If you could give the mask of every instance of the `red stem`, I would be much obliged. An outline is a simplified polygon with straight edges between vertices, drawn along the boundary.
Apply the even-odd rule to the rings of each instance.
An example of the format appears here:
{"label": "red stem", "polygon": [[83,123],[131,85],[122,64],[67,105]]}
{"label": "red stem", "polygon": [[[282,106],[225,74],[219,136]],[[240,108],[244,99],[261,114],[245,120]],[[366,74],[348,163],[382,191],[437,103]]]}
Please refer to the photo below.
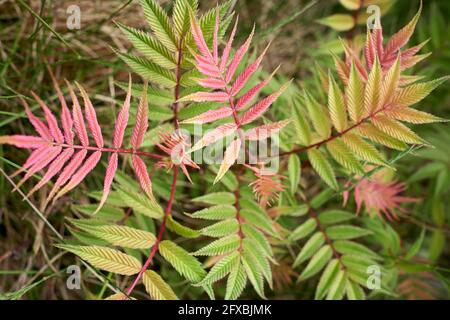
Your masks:
{"label": "red stem", "polygon": [[127,296],[130,296],[135,287],[140,281],[144,273],[152,261],[155,255],[159,248],[159,245],[162,240],[167,222],[168,217],[170,216],[171,210],[174,200],[176,188],[177,179],[178,171],[178,167],[175,166],[173,169],[173,179],[171,189],[170,196],[165,212],[162,223],[159,230],[156,240],[148,257],[146,261],[132,284],[127,291]]}
{"label": "red stem", "polygon": [[[173,204],[175,198],[175,194],[177,183],[178,167],[173,165],[173,177],[169,199],[166,208],[162,223],[161,223],[156,240],[148,257],[137,276],[130,287],[127,291],[127,300],[136,286],[140,281],[144,273],[147,269],[159,249],[159,245],[162,240],[165,230],[168,218],[170,216]],[[178,117],[178,102],[180,90],[181,71],[182,51],[182,40],[181,38],[178,50],[178,54],[176,76],[176,85],[174,89],[174,93],[175,101],[172,107],[174,116],[173,119],[175,128],[178,129],[179,128]]]}

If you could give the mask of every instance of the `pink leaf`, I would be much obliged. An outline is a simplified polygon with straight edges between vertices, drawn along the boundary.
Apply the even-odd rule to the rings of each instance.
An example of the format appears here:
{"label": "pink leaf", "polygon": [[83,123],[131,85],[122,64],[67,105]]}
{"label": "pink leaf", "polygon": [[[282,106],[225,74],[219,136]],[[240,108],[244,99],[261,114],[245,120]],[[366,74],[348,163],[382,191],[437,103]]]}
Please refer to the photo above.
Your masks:
{"label": "pink leaf", "polygon": [[375,57],[376,53],[372,35],[369,28],[369,30],[367,32],[367,38],[365,46],[365,54],[366,64],[368,69],[371,69],[375,60]]}
{"label": "pink leaf", "polygon": [[219,21],[220,13],[218,7],[216,7],[215,22],[213,37],[213,59],[216,65],[218,62],[218,39],[219,25]]}
{"label": "pink leaf", "polygon": [[196,44],[200,52],[203,56],[211,61],[211,63],[214,63],[214,60],[205,41],[202,31],[195,18],[194,15],[191,15],[191,28],[193,37]]}
{"label": "pink leaf", "polygon": [[248,140],[254,141],[267,139],[269,137],[273,134],[279,131],[291,121],[289,120],[285,120],[283,121],[277,122],[265,125],[260,126],[249,130],[245,133],[245,138]]}
{"label": "pink leaf", "polygon": [[82,166],[78,170],[71,178],[69,182],[60,190],[53,200],[55,201],[62,196],[74,188],[83,181],[87,174],[89,174],[95,167],[99,161],[101,157],[102,153],[101,151],[97,151],[92,153]]}
{"label": "pink leaf", "polygon": [[80,91],[84,101],[85,109],[85,114],[92,136],[98,148],[103,148],[104,144],[103,138],[100,126],[97,119],[96,112],[89,97],[84,89],[80,84],[76,83],[76,84]]}
{"label": "pink leaf", "polygon": [[145,83],[143,90],[137,110],[135,127],[134,127],[131,139],[131,144],[133,149],[139,149],[144,139],[144,136],[148,128],[148,110],[147,83]]}
{"label": "pink leaf", "polygon": [[71,177],[79,166],[81,165],[87,154],[87,149],[83,149],[76,153],[70,161],[64,168],[62,172],[59,176],[55,183],[55,184],[45,202],[44,207],[46,207],[48,203],[58,191],[60,187],[66,183]]}
{"label": "pink leaf", "polygon": [[241,140],[238,138],[233,141],[230,144],[226,149],[223,160],[213,184],[217,183],[226,173],[229,169],[235,162],[238,159],[241,148]]}
{"label": "pink leaf", "polygon": [[38,103],[44,112],[45,117],[47,122],[50,133],[53,138],[56,142],[60,144],[64,142],[64,139],[61,131],[59,128],[56,118],[50,110],[40,98],[33,92],[31,92],[34,98]]}
{"label": "pink leaf", "polygon": [[254,73],[258,68],[260,64],[270,45],[270,43],[269,43],[259,57],[251,64],[239,75],[234,83],[233,83],[231,91],[231,96],[235,96],[245,85],[249,79]]}
{"label": "pink leaf", "polygon": [[266,86],[271,80],[279,68],[278,66],[267,79],[256,85],[248,91],[248,92],[241,96],[236,104],[235,108],[238,110],[243,108],[247,106],[254,97],[258,94],[260,90]]}
{"label": "pink leaf", "polygon": [[49,142],[40,137],[23,135],[14,135],[10,136],[0,136],[0,144],[8,144],[13,145],[19,148],[29,148],[34,149],[49,145]]}
{"label": "pink leaf", "polygon": [[241,118],[241,124],[246,124],[251,122],[256,119],[264,113],[270,106],[284,91],[290,83],[289,81],[288,83],[284,84],[278,91],[265,98],[264,99],[257,103],[247,111],[245,112]]}
{"label": "pink leaf", "polygon": [[18,98],[22,101],[21,102],[25,108],[25,112],[30,122],[38,133],[42,138],[48,141],[53,141],[53,138],[47,126],[38,118],[32,113],[26,101],[21,97]]}
{"label": "pink leaf", "polygon": [[204,102],[226,102],[229,100],[230,96],[226,92],[218,91],[216,92],[198,92],[185,96],[178,100],[179,101],[185,101]]}
{"label": "pink leaf", "polygon": [[253,28],[249,36],[242,46],[237,50],[228,68],[228,70],[226,76],[226,83],[228,84],[231,80],[234,75],[237,68],[242,59],[248,50],[254,34],[255,29],[254,25]]}
{"label": "pink leaf", "polygon": [[226,83],[222,80],[218,79],[209,78],[207,79],[194,79],[195,81],[203,87],[207,88],[216,89],[223,89],[226,87]]}
{"label": "pink leaf", "polygon": [[374,40],[373,40],[376,53],[379,59],[381,61],[384,55],[383,40],[383,32],[381,26],[379,28],[375,28],[373,33],[372,36]]}
{"label": "pink leaf", "polygon": [[62,148],[60,147],[51,147],[49,148],[48,148],[47,152],[43,153],[37,160],[29,169],[25,175],[14,188],[13,191],[15,191],[26,181],[33,175],[40,170],[43,169],[61,152]]}
{"label": "pink leaf", "polygon": [[39,148],[34,150],[27,159],[23,166],[16,171],[12,174],[9,176],[12,178],[17,175],[31,167],[33,165],[47,153],[50,147],[51,146],[44,146],[46,147]]}
{"label": "pink leaf", "polygon": [[89,141],[88,136],[84,122],[84,118],[82,112],[78,99],[75,94],[72,87],[69,83],[67,83],[69,90],[70,95],[72,99],[73,105],[73,116],[74,126],[79,139],[82,145],[82,146],[86,147],[89,145]]}
{"label": "pink leaf", "polygon": [[222,125],[221,125],[214,129],[208,132],[194,145],[190,151],[191,152],[193,152],[211,144],[212,144],[221,139],[232,134],[236,131],[237,127],[238,126],[234,123],[230,123]]}
{"label": "pink leaf", "polygon": [[118,167],[118,154],[116,153],[112,153],[109,158],[104,180],[104,184],[102,197],[99,204],[97,208],[93,214],[94,214],[98,213],[103,206],[107,199],[110,192],[111,186],[116,172]]}
{"label": "pink leaf", "polygon": [[139,156],[133,154],[132,158],[132,162],[133,168],[143,190],[147,195],[150,199],[153,199],[152,188],[152,184],[149,176],[147,170],[146,166],[144,162]]}
{"label": "pink leaf", "polygon": [[67,144],[72,145],[73,143],[73,138],[74,136],[72,131],[73,121],[65,99],[57,82],[50,68],[48,68],[49,73],[51,77],[53,84],[58,96],[62,109],[61,120],[64,133],[64,137]]}
{"label": "pink leaf", "polygon": [[208,61],[204,58],[198,55],[195,56],[196,62],[196,66],[197,68],[203,75],[214,78],[221,78],[222,76],[221,72],[217,67],[217,66]]}
{"label": "pink leaf", "polygon": [[231,50],[232,44],[233,43],[237,28],[238,21],[238,17],[235,22],[234,26],[228,41],[222,53],[222,55],[219,68],[222,73],[225,69],[227,65]]}
{"label": "pink leaf", "polygon": [[123,140],[124,133],[128,122],[130,104],[131,96],[131,75],[129,79],[129,84],[127,93],[126,98],[123,105],[121,110],[120,110],[116,121],[115,128],[113,136],[113,144],[114,148],[120,148],[122,144]]}
{"label": "pink leaf", "polygon": [[38,190],[54,177],[57,173],[59,173],[64,165],[70,158],[73,154],[75,149],[71,148],[66,148],[63,152],[59,154],[57,158],[51,163],[47,171],[43,177],[39,182],[39,183],[32,188],[27,195],[27,197],[30,197],[34,192]]}
{"label": "pink leaf", "polygon": [[216,120],[225,118],[232,115],[232,109],[229,107],[222,107],[222,108],[210,110],[203,113],[198,116],[191,118],[187,120],[183,121],[183,123],[189,123],[202,124],[215,121]]}

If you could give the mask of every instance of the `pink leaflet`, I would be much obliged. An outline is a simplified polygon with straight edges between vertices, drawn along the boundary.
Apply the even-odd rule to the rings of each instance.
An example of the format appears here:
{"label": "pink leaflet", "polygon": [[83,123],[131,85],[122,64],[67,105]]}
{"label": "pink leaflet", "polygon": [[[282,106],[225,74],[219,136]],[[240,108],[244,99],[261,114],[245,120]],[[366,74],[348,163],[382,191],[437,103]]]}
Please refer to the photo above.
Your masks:
{"label": "pink leaflet", "polygon": [[189,97],[190,101],[201,102],[208,102],[206,101],[213,102],[227,102],[230,98],[227,92],[218,91],[216,92],[197,92],[193,94],[189,95]]}
{"label": "pink leaflet", "polygon": [[149,176],[147,170],[146,166],[144,162],[139,156],[133,154],[132,159],[132,165],[136,175],[143,190],[147,195],[150,199],[153,199],[152,188],[152,184]]}
{"label": "pink leaflet", "polygon": [[32,113],[27,103],[24,99],[20,97],[20,99],[25,109],[25,112],[30,122],[38,133],[42,138],[48,141],[53,141],[53,138],[47,126],[38,118]]}
{"label": "pink leaflet", "polygon": [[247,52],[251,42],[254,34],[255,26],[254,26],[249,36],[242,46],[237,50],[232,60],[231,61],[226,75],[226,79],[225,79],[227,84],[231,81],[239,64],[246,53]]}
{"label": "pink leaflet", "polygon": [[367,38],[365,46],[365,56],[367,68],[370,70],[372,67],[375,60],[375,56],[376,54],[372,36],[370,29],[367,32]]}
{"label": "pink leaflet", "polygon": [[81,165],[87,154],[87,150],[86,149],[82,149],[82,150],[75,154],[68,164],[66,165],[56,181],[54,186],[50,192],[49,196],[47,198],[44,206],[47,206],[48,203],[58,191],[60,187],[61,186],[65,184],[71,177],[79,166]]}
{"label": "pink leaflet", "polygon": [[211,63],[212,62],[203,57],[199,55],[196,55],[195,57],[197,69],[204,75],[215,78],[219,78],[221,77],[221,73],[217,66]]}
{"label": "pink leaflet", "polygon": [[215,23],[213,35],[213,60],[216,65],[218,62],[218,37],[219,25],[219,21],[220,13],[218,7],[216,8]]}
{"label": "pink leaflet", "polygon": [[89,173],[93,170],[101,158],[102,152],[97,150],[96,152],[92,153],[89,157],[84,163],[72,177],[68,183],[60,190],[53,200],[53,202],[74,188],[80,183],[81,183],[88,173]]}
{"label": "pink leaflet", "polygon": [[148,128],[148,112],[147,83],[146,83],[139,103],[137,112],[136,116],[136,120],[131,139],[131,145],[133,149],[138,149],[144,140],[144,136]]}
{"label": "pink leaflet", "polygon": [[24,165],[9,176],[12,178],[24,171],[26,170],[33,165],[39,160],[40,160],[45,153],[47,153],[50,146],[44,146],[46,147],[39,148],[33,151],[27,159]]}
{"label": "pink leaflet", "polygon": [[249,130],[245,133],[245,138],[248,140],[254,141],[267,139],[269,137],[273,134],[279,131],[291,121],[289,120],[285,120],[283,121],[277,122],[265,125],[260,126]]}
{"label": "pink leaflet", "polygon": [[195,79],[195,81],[203,87],[207,88],[216,89],[223,89],[226,87],[226,83],[222,80],[218,79],[209,78],[207,79]]}
{"label": "pink leaflet", "polygon": [[10,136],[0,136],[0,144],[8,144],[13,145],[19,148],[27,148],[36,149],[44,146],[48,146],[49,142],[40,137],[24,135],[12,135]]}
{"label": "pink leaflet", "polygon": [[113,147],[116,148],[120,148],[122,144],[123,140],[124,133],[128,122],[130,102],[131,98],[131,75],[129,79],[129,84],[127,93],[126,98],[123,105],[121,110],[120,110],[116,120],[115,128],[113,136]]}
{"label": "pink leaflet", "polygon": [[98,213],[103,206],[107,199],[110,192],[111,186],[116,172],[118,167],[118,154],[116,153],[112,153],[109,158],[104,180],[104,184],[102,197],[98,206],[94,213],[94,214]]}
{"label": "pink leaflet", "polygon": [[232,44],[234,40],[235,34],[237,29],[238,17],[235,22],[234,26],[228,41],[222,53],[222,55],[219,68],[220,70],[220,72],[224,72],[225,69],[227,65],[231,50]]}
{"label": "pink leaflet", "polygon": [[213,64],[214,60],[205,41],[202,31],[195,18],[192,15],[191,20],[191,28],[193,37],[201,54],[206,58],[210,60]]}
{"label": "pink leaflet", "polygon": [[271,80],[273,76],[277,71],[279,68],[278,66],[269,77],[260,83],[256,85],[240,97],[236,104],[236,109],[239,110],[247,106],[250,101],[257,95],[259,91],[267,85]]}
{"label": "pink leaflet", "polygon": [[245,85],[251,76],[256,72],[270,45],[270,43],[269,43],[259,57],[242,72],[236,79],[232,86],[231,92],[231,96],[235,96]]}
{"label": "pink leaflet", "polygon": [[209,110],[200,115],[184,121],[182,122],[187,123],[191,123],[202,124],[215,121],[216,120],[225,118],[232,115],[232,109],[228,107],[224,107],[217,109]]}
{"label": "pink leaflet", "polygon": [[76,84],[80,91],[84,101],[85,109],[85,116],[88,123],[89,128],[96,144],[98,148],[103,148],[104,144],[103,138],[100,126],[97,119],[96,112],[89,97],[84,89],[80,84],[76,83]]}
{"label": "pink leaflet", "polygon": [[241,124],[246,124],[251,122],[256,119],[266,111],[270,106],[283,92],[286,88],[288,84],[285,84],[276,92],[270,95],[254,105],[249,110],[245,112],[241,118]]}
{"label": "pink leaflet", "polygon": [[26,181],[33,175],[40,170],[45,168],[49,163],[53,161],[56,156],[61,152],[62,148],[63,147],[52,147],[48,148],[47,152],[43,153],[37,160],[29,169],[25,175],[14,188],[13,191],[15,191]]}
{"label": "pink leaflet", "polygon": [[65,141],[67,144],[72,145],[73,143],[73,139],[74,135],[72,131],[73,121],[65,99],[57,82],[50,68],[48,68],[53,84],[58,96],[58,98],[60,102],[62,110],[61,119],[64,135]]}
{"label": "pink leaflet", "polygon": [[31,93],[34,98],[38,103],[44,112],[45,117],[47,122],[50,133],[55,141],[60,144],[64,142],[64,139],[56,118],[50,110],[40,98],[33,92],[31,92]]}
{"label": "pink leaflet", "polygon": [[39,183],[32,188],[27,195],[27,197],[30,197],[34,192],[38,190],[54,177],[57,173],[59,173],[64,165],[70,158],[73,154],[75,149],[71,148],[66,148],[63,152],[59,154],[57,158],[51,163],[47,171],[43,177],[39,182]]}
{"label": "pink leaflet", "polygon": [[70,84],[68,83],[67,83],[69,90],[70,95],[72,99],[73,105],[73,116],[74,126],[82,146],[87,147],[89,144],[88,134],[87,133],[84,121],[84,119],[78,99],[75,94]]}
{"label": "pink leaflet", "polygon": [[219,140],[224,138],[232,134],[236,131],[237,127],[238,126],[234,123],[229,123],[218,126],[217,128],[216,128],[208,132],[192,147],[191,152],[195,151],[209,145],[214,143]]}

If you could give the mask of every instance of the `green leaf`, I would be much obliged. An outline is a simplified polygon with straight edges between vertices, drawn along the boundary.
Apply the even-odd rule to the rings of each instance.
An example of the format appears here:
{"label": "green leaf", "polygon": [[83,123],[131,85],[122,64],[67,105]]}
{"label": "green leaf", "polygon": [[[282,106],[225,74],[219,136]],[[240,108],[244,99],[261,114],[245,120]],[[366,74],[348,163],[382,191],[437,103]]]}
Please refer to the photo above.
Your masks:
{"label": "green leaf", "polygon": [[129,248],[150,248],[155,242],[155,237],[152,233],[148,232],[125,226],[113,225],[108,225],[104,224],[100,225],[90,225],[85,223],[88,221],[71,219],[71,223],[80,229],[108,242],[113,245]]}
{"label": "green leaf", "polygon": [[273,257],[273,254],[272,249],[268,241],[264,235],[259,231],[255,228],[246,224],[242,224],[241,229],[245,237],[254,241],[257,247],[263,255],[269,257]]}
{"label": "green leaf", "polygon": [[193,12],[196,12],[198,5],[198,0],[176,0],[174,5],[173,12],[173,20],[176,32],[180,38],[184,38],[190,28],[189,11],[189,5]]}
{"label": "green leaf", "polygon": [[176,85],[176,81],[175,74],[169,70],[162,67],[151,61],[147,59],[123,53],[119,53],[119,55],[123,61],[129,65],[133,70],[144,78],[157,83],[163,86],[170,88],[174,87]]}
{"label": "green leaf", "polygon": [[315,292],[315,298],[316,300],[323,299],[327,293],[335,278],[340,268],[339,260],[337,259],[332,259],[328,264],[321,276]]}
{"label": "green leaf", "polygon": [[301,166],[300,159],[297,155],[293,154],[289,156],[288,169],[288,175],[290,183],[290,189],[292,194],[295,194],[299,185],[301,173]]}
{"label": "green leaf", "polygon": [[362,288],[357,284],[347,279],[346,282],[346,294],[348,298],[348,300],[365,300],[365,294]]}
{"label": "green leaf", "polygon": [[233,268],[237,264],[239,264],[239,256],[240,256],[239,252],[235,251],[221,259],[220,261],[216,263],[206,276],[198,285],[206,285],[211,284],[225,277]]}
{"label": "green leaf", "polygon": [[241,257],[242,261],[242,264],[244,267],[248,278],[255,290],[261,298],[265,299],[264,290],[264,283],[263,276],[259,269],[256,266],[256,261],[255,261],[253,256],[248,253],[249,252],[244,251]]}
{"label": "green leaf", "polygon": [[200,236],[200,232],[196,230],[194,230],[179,223],[179,222],[175,221],[171,215],[169,215],[167,222],[167,228],[172,231],[181,236],[187,238],[196,238]]}
{"label": "green leaf", "polygon": [[194,283],[200,282],[206,274],[205,270],[202,268],[201,263],[182,248],[173,242],[168,240],[165,240],[160,243],[159,248],[159,252],[163,258],[169,262],[181,275],[185,277],[189,280]]}
{"label": "green leaf", "polygon": [[234,300],[238,298],[243,291],[246,285],[247,281],[247,277],[244,268],[240,262],[235,264],[232,269],[228,278],[226,289],[225,300]]}
{"label": "green leaf", "polygon": [[340,226],[332,226],[327,228],[326,231],[330,239],[335,240],[344,240],[353,239],[372,234],[372,232],[366,229],[361,228],[359,227],[348,225],[344,225]]}
{"label": "green leaf", "polygon": [[302,249],[296,258],[294,262],[293,267],[296,267],[302,263],[310,258],[313,254],[319,250],[325,242],[325,240],[324,236],[322,232],[316,232],[313,236],[312,235],[304,245]]}
{"label": "green leaf", "polygon": [[289,237],[290,242],[291,241],[296,241],[303,238],[307,236],[315,230],[317,226],[317,222],[314,218],[309,218],[309,219],[299,226],[293,231]]}
{"label": "green leaf", "polygon": [[277,233],[272,222],[267,216],[266,214],[257,214],[256,212],[248,210],[249,209],[243,209],[240,211],[240,215],[248,222],[252,224],[256,227],[261,229],[271,235],[275,237],[278,237]]}
{"label": "green leaf", "polygon": [[235,219],[227,219],[201,229],[201,234],[212,237],[221,237],[229,235],[233,233],[236,233],[239,229],[239,224],[237,220]]}
{"label": "green leaf", "polygon": [[211,207],[200,210],[188,215],[193,218],[203,219],[208,220],[223,220],[232,218],[236,217],[237,211],[235,207],[231,205],[219,205]]}
{"label": "green leaf", "polygon": [[261,255],[258,249],[255,245],[253,241],[244,238],[243,242],[243,246],[244,252],[248,253],[247,254],[252,256],[254,261],[256,264],[256,266],[263,275],[266,280],[271,288],[273,287],[272,273],[269,262],[268,261],[263,255]]}
{"label": "green leaf", "polygon": [[308,159],[310,160],[311,164],[314,169],[325,182],[332,188],[336,190],[338,189],[338,185],[336,179],[335,174],[330,164],[321,152],[317,149],[311,149],[307,151]]}
{"label": "green leaf", "polygon": [[327,263],[331,258],[333,254],[331,247],[329,245],[325,245],[327,246],[322,247],[312,258],[307,265],[299,277],[299,281],[302,281],[313,276],[321,270]]}
{"label": "green leaf", "polygon": [[370,249],[363,245],[355,242],[344,240],[339,240],[334,242],[334,246],[337,252],[341,254],[355,255],[358,256],[365,257],[377,260],[381,260],[382,258],[376,253]]}
{"label": "green leaf", "polygon": [[170,24],[169,19],[165,11],[161,7],[155,0],[141,0],[141,5],[144,11],[145,16],[151,28],[155,35],[162,44],[168,49],[173,52],[177,51],[178,40]]}
{"label": "green leaf", "polygon": [[126,190],[125,188],[117,188],[117,191],[122,200],[124,205],[130,207],[135,211],[139,213],[155,219],[161,219],[163,215],[163,212],[160,206],[155,202],[151,201],[148,197],[141,193],[137,193],[130,189]]}
{"label": "green leaf", "polygon": [[347,212],[347,211],[332,209],[334,210],[328,210],[321,213],[318,217],[319,220],[321,224],[331,224],[338,223],[350,220],[356,218],[355,214]]}
{"label": "green leaf", "polygon": [[323,25],[325,25],[337,31],[347,31],[351,29],[355,26],[355,20],[351,15],[347,14],[335,14],[319,20],[316,21],[319,23]]}
{"label": "green leaf", "polygon": [[294,103],[292,107],[292,114],[294,118],[293,122],[296,130],[298,140],[299,140],[301,144],[306,146],[307,145],[311,144],[311,130],[305,116],[303,115],[302,114],[300,104],[296,101],[294,101]]}
{"label": "green leaf", "polygon": [[178,300],[178,298],[171,288],[157,273],[152,270],[147,270],[143,275],[142,279],[145,286],[147,292],[148,292],[152,299],[157,300]]}
{"label": "green leaf", "polygon": [[362,166],[358,160],[346,145],[340,139],[335,139],[335,140],[328,142],[326,145],[329,152],[336,161],[345,168],[354,173],[360,175],[364,175],[364,171]]}
{"label": "green leaf", "polygon": [[330,114],[331,122],[338,132],[341,132],[347,128],[348,122],[345,104],[343,95],[333,76],[332,76],[330,72],[329,77],[329,83],[328,102],[328,106]]}
{"label": "green leaf", "polygon": [[241,239],[237,234],[235,234],[214,241],[202,248],[196,251],[193,255],[202,256],[216,256],[228,253],[236,250],[239,248]]}
{"label": "green leaf", "polygon": [[56,247],[71,252],[75,254],[95,267],[106,271],[122,275],[133,275],[139,272],[142,266],[140,262],[135,258],[117,250],[105,247],[95,246],[81,246],[61,244],[57,244]]}
{"label": "green leaf", "polygon": [[236,202],[236,198],[234,194],[227,192],[217,192],[215,193],[211,193],[192,199],[193,202],[201,202],[213,205],[232,205]]}
{"label": "green leaf", "polygon": [[327,113],[326,109],[315,100],[310,94],[305,91],[305,102],[314,128],[319,135],[321,139],[326,139],[330,137],[331,133],[331,123]]}
{"label": "green leaf", "polygon": [[176,61],[174,57],[170,51],[166,48],[157,40],[153,38],[148,34],[144,32],[131,27],[128,27],[121,24],[117,24],[121,30],[127,37],[131,42],[135,48],[155,63],[159,65],[164,68],[171,69],[176,68]]}
{"label": "green leaf", "polygon": [[409,249],[406,254],[405,257],[406,260],[409,260],[416,256],[420,250],[422,246],[425,235],[425,228],[423,228],[419,237]]}
{"label": "green leaf", "polygon": [[343,297],[345,293],[345,289],[346,281],[345,272],[341,269],[339,269],[328,291],[328,293],[326,299],[329,300],[341,300]]}
{"label": "green leaf", "polygon": [[342,138],[342,140],[345,144],[359,159],[370,162],[376,164],[383,165],[387,165],[383,155],[373,146],[367,142],[363,139],[356,135],[351,133],[346,133]]}

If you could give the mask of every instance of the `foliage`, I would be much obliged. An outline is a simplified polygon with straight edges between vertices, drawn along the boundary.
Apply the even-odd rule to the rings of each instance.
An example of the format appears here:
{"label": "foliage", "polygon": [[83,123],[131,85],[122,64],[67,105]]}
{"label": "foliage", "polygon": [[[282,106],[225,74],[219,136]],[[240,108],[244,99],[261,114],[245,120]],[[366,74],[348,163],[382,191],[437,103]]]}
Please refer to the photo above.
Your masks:
{"label": "foliage", "polygon": [[[450,139],[443,126],[419,136],[409,125],[445,122],[444,118],[413,108],[447,80],[447,76],[425,81],[416,71],[429,54],[418,54],[427,44],[426,40],[408,48],[422,12],[422,5],[411,21],[385,41],[381,25],[367,32],[364,45],[359,47],[355,36],[340,41],[342,57],[335,53],[330,54],[335,65],[327,72],[317,64],[313,76],[300,83],[285,78],[276,66],[269,74],[262,70],[264,58],[270,54],[270,42],[260,51],[254,40],[259,31],[255,25],[239,46],[238,17],[228,33],[234,15],[231,1],[227,1],[200,15],[197,0],[175,0],[170,14],[155,0],[141,0],[141,7],[150,28],[150,33],[121,23],[116,24],[138,53],[116,50],[117,55],[144,80],[143,84],[118,83],[127,93],[110,133],[98,120],[98,110],[85,89],[76,81],[84,109],[70,82],[66,82],[72,105],[69,111],[65,91],[48,68],[60,106],[60,118],[56,116],[48,102],[31,92],[42,112],[42,119],[23,97],[24,114],[38,135],[12,134],[0,136],[0,143],[31,150],[29,157],[8,179],[19,193],[28,180],[42,172],[42,178],[23,197],[32,204],[38,193],[46,199],[37,211],[43,217],[63,204],[68,192],[83,184],[88,192],[81,201],[71,206],[73,213],[63,220],[72,237],[60,236],[57,248],[74,254],[92,268],[117,276],[108,299],[135,299],[140,283],[152,299],[206,298],[236,299],[256,295],[266,300],[287,286],[300,293],[307,288],[315,289],[306,298],[356,300],[370,298],[432,298],[442,293],[429,282],[447,282],[435,264],[445,249],[446,220],[442,200],[450,184],[449,157],[445,142]],[[394,1],[339,1],[345,8],[354,11],[354,16],[339,14],[318,21],[337,30],[356,32],[356,25],[368,20],[361,10],[372,4],[380,4],[388,11]],[[400,160],[414,152],[426,165],[406,178],[394,172]],[[410,196],[406,185],[425,181],[432,185],[433,201]],[[421,226],[417,239],[404,241],[400,223],[412,222]],[[197,163],[196,158],[212,150],[222,155],[219,163]],[[254,155],[255,142],[260,148],[275,144],[282,152]],[[431,223],[415,211],[425,206],[431,209]],[[34,287],[29,285],[9,295],[15,299]],[[379,270],[381,282],[371,282],[370,270]],[[104,171],[98,168],[104,154],[108,154]],[[269,165],[276,160],[280,167],[274,171]],[[199,124],[207,131],[199,135],[196,129]],[[20,174],[24,176],[17,184],[11,179]],[[110,134],[112,143],[108,145],[104,142]],[[415,292],[417,286],[427,292]],[[129,118],[134,126],[127,129]],[[405,206],[412,207],[411,216]]]}

